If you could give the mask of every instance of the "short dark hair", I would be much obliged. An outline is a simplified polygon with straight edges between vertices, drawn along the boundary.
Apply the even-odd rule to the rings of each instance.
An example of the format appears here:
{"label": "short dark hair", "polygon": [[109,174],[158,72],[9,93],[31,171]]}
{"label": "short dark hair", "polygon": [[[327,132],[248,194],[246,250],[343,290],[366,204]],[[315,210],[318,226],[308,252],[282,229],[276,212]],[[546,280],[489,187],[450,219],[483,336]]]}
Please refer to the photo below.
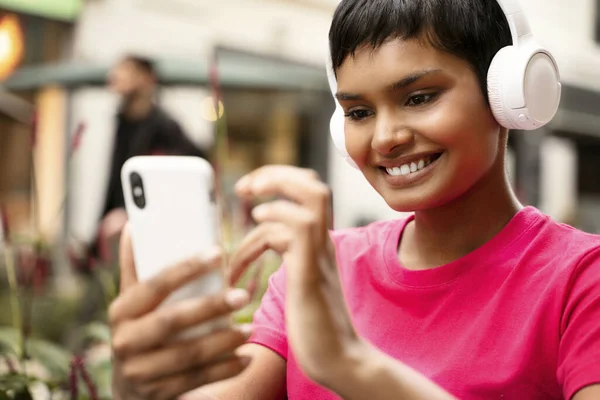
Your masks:
{"label": "short dark hair", "polygon": [[477,76],[485,99],[488,100],[487,85],[487,73],[494,55],[502,48],[512,44],[512,38],[508,22],[497,0],[344,0],[337,6],[329,33],[330,49],[334,71],[338,70],[348,56],[353,56],[360,47],[368,45],[376,49],[390,39],[420,39],[438,49],[461,58],[470,64]]}
{"label": "short dark hair", "polygon": [[144,72],[156,78],[157,78],[157,74],[155,64],[152,59],[136,55],[130,54],[123,57],[123,62],[129,62],[133,64],[138,68]]}

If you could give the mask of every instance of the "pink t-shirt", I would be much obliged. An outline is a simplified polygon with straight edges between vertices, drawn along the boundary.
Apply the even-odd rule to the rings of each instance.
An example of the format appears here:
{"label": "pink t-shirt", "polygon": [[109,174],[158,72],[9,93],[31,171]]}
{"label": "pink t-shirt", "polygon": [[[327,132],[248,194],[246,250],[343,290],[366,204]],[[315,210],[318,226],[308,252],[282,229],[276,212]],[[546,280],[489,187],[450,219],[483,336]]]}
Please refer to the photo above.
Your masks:
{"label": "pink t-shirt", "polygon": [[[382,351],[417,370],[460,399],[570,399],[581,387],[600,382],[600,238],[557,223],[530,206],[520,211],[499,234],[478,249],[456,261],[434,269],[418,271],[404,269],[397,257],[398,241],[408,220],[378,222],[365,227],[334,232],[332,236],[336,245],[339,269],[346,300],[357,332]],[[285,272],[283,267],[271,277],[268,290],[255,317],[255,333],[250,341],[266,346],[287,359],[287,393],[290,400],[330,400],[338,397],[308,380],[299,368],[287,343],[284,316]]]}

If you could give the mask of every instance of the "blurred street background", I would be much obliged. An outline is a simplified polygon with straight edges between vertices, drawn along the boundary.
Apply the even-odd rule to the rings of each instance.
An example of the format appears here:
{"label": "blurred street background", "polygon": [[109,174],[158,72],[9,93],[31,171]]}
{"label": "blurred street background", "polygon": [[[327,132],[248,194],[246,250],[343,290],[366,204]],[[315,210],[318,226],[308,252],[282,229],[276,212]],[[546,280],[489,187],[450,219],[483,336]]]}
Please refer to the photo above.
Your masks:
{"label": "blurred street background", "polygon": [[[327,33],[337,0],[0,0],[0,203],[5,222],[2,235],[12,237],[12,251],[6,256],[6,244],[0,247],[0,325],[14,326],[15,308],[11,304],[11,271],[3,267],[12,256],[18,268],[31,252],[33,268],[14,274],[21,285],[43,285],[31,296],[43,298],[20,318],[29,322],[24,332],[81,352],[88,343],[76,335],[82,325],[102,320],[105,303],[97,299],[115,294],[111,278],[99,274],[86,250],[97,238],[109,185],[120,99],[107,83],[110,70],[132,54],[152,61],[157,79],[156,102],[180,125],[185,136],[199,149],[210,155],[215,141],[215,122],[224,109],[230,158],[221,164],[220,179],[229,189],[237,178],[259,166],[270,163],[293,164],[314,169],[333,187],[336,227],[356,226],[380,219],[397,218],[362,177],[335,154],[328,131],[333,105],[323,65],[327,55]],[[509,164],[511,178],[521,202],[535,206],[554,218],[590,232],[600,232],[600,0],[521,0],[537,39],[554,53],[561,69],[563,88],[561,106],[555,119],[547,127],[533,132],[511,132]],[[211,72],[216,54],[223,109],[215,113]],[[3,341],[0,330],[0,356]]]}

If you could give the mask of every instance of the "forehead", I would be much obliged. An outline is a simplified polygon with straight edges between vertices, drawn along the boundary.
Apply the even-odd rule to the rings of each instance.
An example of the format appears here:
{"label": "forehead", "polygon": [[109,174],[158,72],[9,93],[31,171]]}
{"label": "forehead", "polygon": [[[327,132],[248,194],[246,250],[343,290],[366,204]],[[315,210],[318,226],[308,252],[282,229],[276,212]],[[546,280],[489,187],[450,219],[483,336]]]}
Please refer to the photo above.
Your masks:
{"label": "forehead", "polygon": [[361,92],[363,87],[373,87],[374,83],[386,81],[388,82],[400,79],[404,76],[411,75],[418,71],[429,70],[441,70],[447,75],[460,77],[466,74],[474,75],[467,62],[455,56],[437,49],[423,40],[413,39],[407,40],[395,39],[387,41],[379,47],[375,48],[367,45],[359,48],[354,54],[347,57],[337,71],[338,90],[342,91]]}

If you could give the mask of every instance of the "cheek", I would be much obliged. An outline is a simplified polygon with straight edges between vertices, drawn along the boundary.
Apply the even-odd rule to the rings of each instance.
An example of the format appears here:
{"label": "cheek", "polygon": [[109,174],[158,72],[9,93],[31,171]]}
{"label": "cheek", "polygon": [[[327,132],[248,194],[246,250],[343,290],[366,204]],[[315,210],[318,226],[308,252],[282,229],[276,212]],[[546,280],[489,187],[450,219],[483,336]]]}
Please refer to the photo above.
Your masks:
{"label": "cheek", "polygon": [[371,150],[371,144],[373,131],[374,127],[372,122],[364,122],[359,124],[346,121],[344,125],[344,129],[346,149],[351,158],[360,166],[366,163]]}
{"label": "cheek", "polygon": [[440,121],[442,129],[438,130],[439,137],[432,138],[447,149],[449,166],[448,170],[458,177],[466,185],[472,184],[483,176],[498,160],[500,143],[499,138],[500,130],[489,110],[480,106],[480,110],[472,109],[468,112],[460,111],[447,114],[445,121]]}
{"label": "cheek", "polygon": [[419,120],[414,121],[415,130],[425,136],[428,140],[441,146],[449,151],[453,155],[459,155],[463,158],[482,159],[489,159],[489,155],[498,151],[498,126],[488,108],[480,103],[454,101],[450,100]]}

